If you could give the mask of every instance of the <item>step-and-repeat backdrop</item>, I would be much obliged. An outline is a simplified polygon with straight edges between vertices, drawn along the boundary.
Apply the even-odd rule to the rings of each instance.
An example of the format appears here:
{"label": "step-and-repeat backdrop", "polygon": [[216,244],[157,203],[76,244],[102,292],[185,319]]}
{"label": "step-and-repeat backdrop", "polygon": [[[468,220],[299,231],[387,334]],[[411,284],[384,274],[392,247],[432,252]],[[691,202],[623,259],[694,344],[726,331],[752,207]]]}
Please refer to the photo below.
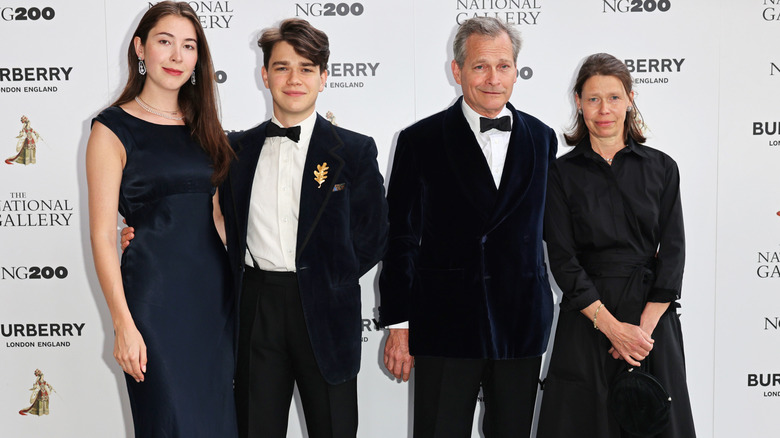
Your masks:
{"label": "step-and-repeat backdrop", "polygon": [[[609,52],[626,62],[635,77],[636,100],[647,121],[650,145],[674,156],[681,169],[688,251],[682,306],[689,385],[698,433],[700,437],[777,436],[776,417],[780,403],[780,154],[780,56],[774,46],[780,34],[780,0],[359,0],[342,2],[247,0],[189,1],[198,12],[214,55],[225,130],[242,130],[270,118],[270,97],[260,78],[261,52],[255,43],[260,31],[286,17],[306,18],[331,37],[329,80],[316,105],[321,114],[331,113],[338,125],[374,136],[378,144],[380,167],[387,175],[397,133],[412,122],[448,107],[461,92],[450,74],[451,44],[457,24],[472,16],[494,16],[520,29],[524,38],[512,103],[563,133],[573,116],[572,81],[581,60],[593,52]],[[132,437],[132,423],[121,370],[112,357],[113,339],[110,318],[93,270],[89,240],[84,156],[91,118],[116,97],[125,81],[125,51],[133,29],[150,3],[145,0],[0,0],[0,241],[0,434],[4,437]],[[410,436],[411,386],[395,381],[382,368],[381,352],[386,332],[376,326],[376,271],[363,277],[363,363],[359,377],[360,437],[394,438]],[[23,415],[35,387],[45,386],[50,393],[49,409]],[[290,412],[290,437],[306,437],[298,399]],[[35,150],[21,151],[26,135],[36,136]],[[478,401],[474,437],[482,406]]]}

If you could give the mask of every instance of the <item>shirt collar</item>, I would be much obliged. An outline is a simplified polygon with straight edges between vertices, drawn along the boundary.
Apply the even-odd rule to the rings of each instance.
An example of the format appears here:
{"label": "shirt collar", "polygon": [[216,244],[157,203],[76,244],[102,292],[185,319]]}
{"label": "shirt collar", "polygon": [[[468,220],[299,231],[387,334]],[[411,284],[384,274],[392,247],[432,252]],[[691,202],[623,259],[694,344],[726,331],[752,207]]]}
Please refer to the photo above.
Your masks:
{"label": "shirt collar", "polygon": [[[587,137],[576,145],[574,149],[565,155],[560,157],[567,160],[575,158],[582,155],[583,156],[595,159],[602,160],[602,158],[592,149],[589,137]],[[633,139],[629,137],[626,147],[617,152],[620,153],[633,153],[640,157],[645,158],[647,157],[647,153],[640,144],[636,143]]]}
{"label": "shirt collar", "polygon": [[[465,99],[462,99],[461,104],[462,110],[471,130],[476,134],[474,135],[485,134],[480,132],[480,117],[483,117],[475,111],[466,103]],[[500,112],[496,118],[504,116],[510,116],[511,123],[515,122],[514,121],[509,110],[505,105]]]}

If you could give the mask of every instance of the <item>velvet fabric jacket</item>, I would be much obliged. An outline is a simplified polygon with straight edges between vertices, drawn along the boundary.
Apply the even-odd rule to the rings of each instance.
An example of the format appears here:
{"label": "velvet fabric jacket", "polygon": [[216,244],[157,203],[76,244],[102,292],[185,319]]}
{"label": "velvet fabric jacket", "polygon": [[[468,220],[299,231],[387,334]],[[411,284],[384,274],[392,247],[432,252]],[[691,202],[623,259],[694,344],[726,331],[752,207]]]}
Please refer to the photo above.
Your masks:
{"label": "velvet fabric jacket", "polygon": [[379,284],[381,295],[380,319],[383,326],[409,320],[411,355],[462,358],[508,359],[539,356],[546,350],[553,314],[553,302],[544,259],[542,231],[548,169],[556,154],[557,140],[554,131],[536,118],[507,106],[513,115],[512,131],[500,186],[496,188],[486,160],[462,112],[461,98],[447,110],[420,121],[400,132],[388,192],[390,239]]}
{"label": "velvet fabric jacket", "polygon": [[[328,383],[337,384],[353,378],[359,370],[362,326],[359,278],[377,263],[385,253],[387,238],[387,209],[382,178],[376,161],[377,149],[372,138],[340,128],[318,115],[308,149],[301,190],[296,249],[296,270],[307,328],[319,368]],[[233,162],[227,179],[220,188],[221,205],[226,225],[228,251],[236,293],[240,295],[244,271],[250,198],[256,167],[265,138],[266,122],[250,130],[229,135],[237,157]],[[329,167],[327,178],[319,189],[313,173],[322,162],[327,162]]]}

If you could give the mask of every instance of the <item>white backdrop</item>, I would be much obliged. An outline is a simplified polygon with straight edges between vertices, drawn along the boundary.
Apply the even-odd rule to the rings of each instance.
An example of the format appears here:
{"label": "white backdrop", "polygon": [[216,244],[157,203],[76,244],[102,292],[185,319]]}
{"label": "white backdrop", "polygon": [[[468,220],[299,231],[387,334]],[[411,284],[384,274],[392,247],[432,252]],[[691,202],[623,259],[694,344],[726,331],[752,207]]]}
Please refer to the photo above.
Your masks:
{"label": "white backdrop", "polygon": [[[780,56],[773,47],[780,33],[780,0],[397,0],[364,0],[334,3],[257,0],[190,1],[201,17],[218,70],[224,129],[247,129],[270,117],[270,98],[259,77],[262,54],[255,42],[260,31],[286,17],[306,18],[331,37],[330,83],[318,100],[319,113],[333,112],[338,125],[374,136],[378,144],[380,168],[387,174],[397,132],[412,122],[445,108],[461,93],[450,74],[451,44],[457,23],[472,15],[493,15],[518,27],[525,40],[517,63],[521,71],[512,100],[513,105],[540,118],[561,134],[569,125],[573,111],[570,88],[578,65],[587,54],[604,51],[623,59],[634,69],[638,104],[650,128],[648,144],[672,155],[681,169],[688,251],[681,312],[685,337],[689,387],[699,437],[776,436],[774,416],[780,400],[780,349],[780,211],[780,117],[772,109],[780,97]],[[121,371],[112,357],[111,321],[94,273],[89,245],[84,156],[91,118],[116,97],[125,81],[125,54],[131,33],[150,2],[95,0],[0,0],[0,159],[14,156],[20,116],[26,115],[43,140],[38,143],[36,164],[0,165],[0,437],[132,437],[132,423]],[[376,328],[376,272],[363,277],[364,351],[359,383],[360,437],[394,438],[410,436],[411,386],[392,380],[380,365],[385,332]],[[28,403],[36,368],[54,388],[48,416],[19,416]],[[297,400],[292,409],[289,437],[306,437]]]}

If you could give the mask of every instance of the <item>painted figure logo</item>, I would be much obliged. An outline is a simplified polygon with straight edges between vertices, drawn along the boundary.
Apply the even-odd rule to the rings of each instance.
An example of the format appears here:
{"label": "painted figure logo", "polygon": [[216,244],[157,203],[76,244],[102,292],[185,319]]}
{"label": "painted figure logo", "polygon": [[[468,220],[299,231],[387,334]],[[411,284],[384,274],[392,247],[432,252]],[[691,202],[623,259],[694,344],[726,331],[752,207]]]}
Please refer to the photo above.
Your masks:
{"label": "painted figure logo", "polygon": [[28,407],[19,411],[19,414],[24,415],[35,415],[39,416],[44,415],[49,415],[49,406],[50,392],[56,392],[51,385],[47,383],[44,379],[43,373],[38,369],[33,372],[36,377],[33,385],[30,389],[32,392],[30,399],[31,405]]}
{"label": "painted figure logo", "polygon": [[17,155],[16,155],[5,160],[5,164],[12,164],[17,163],[27,165],[36,163],[36,140],[43,140],[40,136],[30,125],[29,119],[24,114],[21,118],[22,128],[16,138],[18,139],[16,146]]}

